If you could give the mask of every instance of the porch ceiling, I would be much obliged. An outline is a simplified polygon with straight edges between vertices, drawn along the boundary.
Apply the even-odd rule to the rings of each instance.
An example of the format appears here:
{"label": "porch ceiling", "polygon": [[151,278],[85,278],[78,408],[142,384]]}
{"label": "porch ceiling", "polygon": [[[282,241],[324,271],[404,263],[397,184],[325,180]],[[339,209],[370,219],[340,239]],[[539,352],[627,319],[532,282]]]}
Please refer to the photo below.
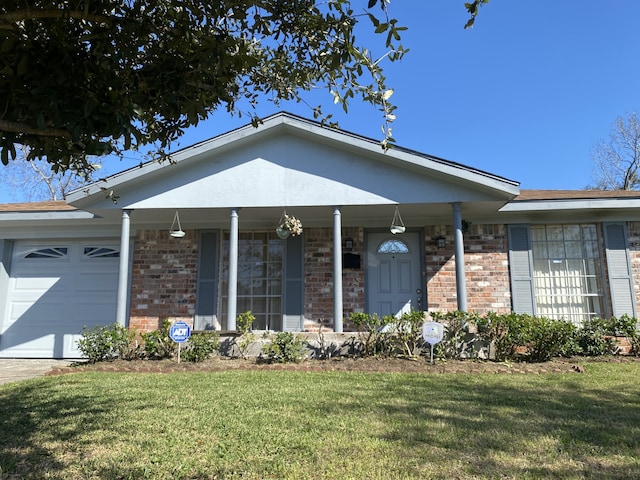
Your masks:
{"label": "porch ceiling", "polygon": [[[169,230],[177,210],[183,230],[198,229],[225,229],[229,227],[230,219],[230,208],[199,208],[198,209],[151,209],[133,210],[131,214],[131,223],[133,228],[163,229]],[[389,228],[393,217],[395,205],[351,205],[340,207],[342,227]],[[452,208],[450,204],[407,204],[399,205],[401,216],[407,228],[447,224],[452,224]],[[239,229],[271,229],[276,227],[283,212],[283,207],[247,207],[238,209]],[[333,227],[333,208],[325,206],[319,207],[287,207],[286,211],[300,219],[304,228]],[[503,203],[485,203],[462,204],[462,214],[464,219],[477,222],[481,219],[493,217]],[[115,223],[120,221],[120,211],[108,211],[106,221]]]}

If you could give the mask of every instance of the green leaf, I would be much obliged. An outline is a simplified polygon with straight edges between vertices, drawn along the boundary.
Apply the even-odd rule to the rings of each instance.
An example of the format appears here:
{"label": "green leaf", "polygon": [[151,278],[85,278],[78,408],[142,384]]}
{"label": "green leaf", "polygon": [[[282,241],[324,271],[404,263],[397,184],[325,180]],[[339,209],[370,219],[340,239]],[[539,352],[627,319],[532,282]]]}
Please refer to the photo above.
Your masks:
{"label": "green leaf", "polygon": [[380,23],[375,29],[375,33],[379,34],[387,30],[389,26],[389,24],[387,23]]}

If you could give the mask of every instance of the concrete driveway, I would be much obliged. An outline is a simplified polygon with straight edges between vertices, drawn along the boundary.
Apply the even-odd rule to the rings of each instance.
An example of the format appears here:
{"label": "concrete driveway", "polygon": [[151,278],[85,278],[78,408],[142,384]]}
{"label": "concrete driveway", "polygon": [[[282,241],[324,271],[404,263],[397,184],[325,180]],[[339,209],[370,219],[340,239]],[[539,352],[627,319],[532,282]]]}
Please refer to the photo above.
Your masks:
{"label": "concrete driveway", "polygon": [[24,380],[41,376],[53,369],[68,366],[74,362],[67,360],[37,359],[0,359],[0,385],[2,384]]}

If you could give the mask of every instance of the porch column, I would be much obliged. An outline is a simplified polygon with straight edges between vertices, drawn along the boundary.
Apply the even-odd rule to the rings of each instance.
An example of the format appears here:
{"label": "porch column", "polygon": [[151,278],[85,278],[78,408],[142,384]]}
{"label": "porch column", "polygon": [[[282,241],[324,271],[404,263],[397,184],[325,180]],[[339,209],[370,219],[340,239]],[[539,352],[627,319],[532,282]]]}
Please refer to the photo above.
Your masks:
{"label": "porch column", "polygon": [[132,210],[123,210],[122,213],[120,246],[119,267],[116,308],[116,323],[122,326],[126,326],[127,322],[127,304],[129,285],[128,286],[129,272],[130,233],[130,215]]}
{"label": "porch column", "polygon": [[334,228],[333,247],[334,254],[333,263],[334,297],[334,331],[338,333],[343,333],[343,297],[342,274],[342,253],[341,230],[341,212],[340,207],[334,207],[334,220],[333,224]]}
{"label": "porch column", "polygon": [[229,258],[228,289],[227,318],[227,330],[236,330],[237,304],[237,286],[238,264],[238,216],[237,209],[231,209],[230,218]]}
{"label": "porch column", "polygon": [[452,204],[453,210],[454,244],[456,280],[457,302],[457,307],[459,311],[467,311],[467,303],[466,280],[464,264],[464,244],[462,228],[461,203],[457,202]]}

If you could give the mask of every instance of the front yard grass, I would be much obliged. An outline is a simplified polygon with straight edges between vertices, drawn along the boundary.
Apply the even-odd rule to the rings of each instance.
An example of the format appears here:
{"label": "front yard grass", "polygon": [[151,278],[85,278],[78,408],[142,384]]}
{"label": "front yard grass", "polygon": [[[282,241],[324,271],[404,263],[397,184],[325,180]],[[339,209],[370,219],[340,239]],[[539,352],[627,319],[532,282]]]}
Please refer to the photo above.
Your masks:
{"label": "front yard grass", "polygon": [[42,378],[0,386],[0,479],[37,479],[429,479],[640,478],[640,363],[585,363],[585,374],[510,375],[506,374],[386,374],[380,373],[269,371],[185,372],[164,374],[90,372]]}

